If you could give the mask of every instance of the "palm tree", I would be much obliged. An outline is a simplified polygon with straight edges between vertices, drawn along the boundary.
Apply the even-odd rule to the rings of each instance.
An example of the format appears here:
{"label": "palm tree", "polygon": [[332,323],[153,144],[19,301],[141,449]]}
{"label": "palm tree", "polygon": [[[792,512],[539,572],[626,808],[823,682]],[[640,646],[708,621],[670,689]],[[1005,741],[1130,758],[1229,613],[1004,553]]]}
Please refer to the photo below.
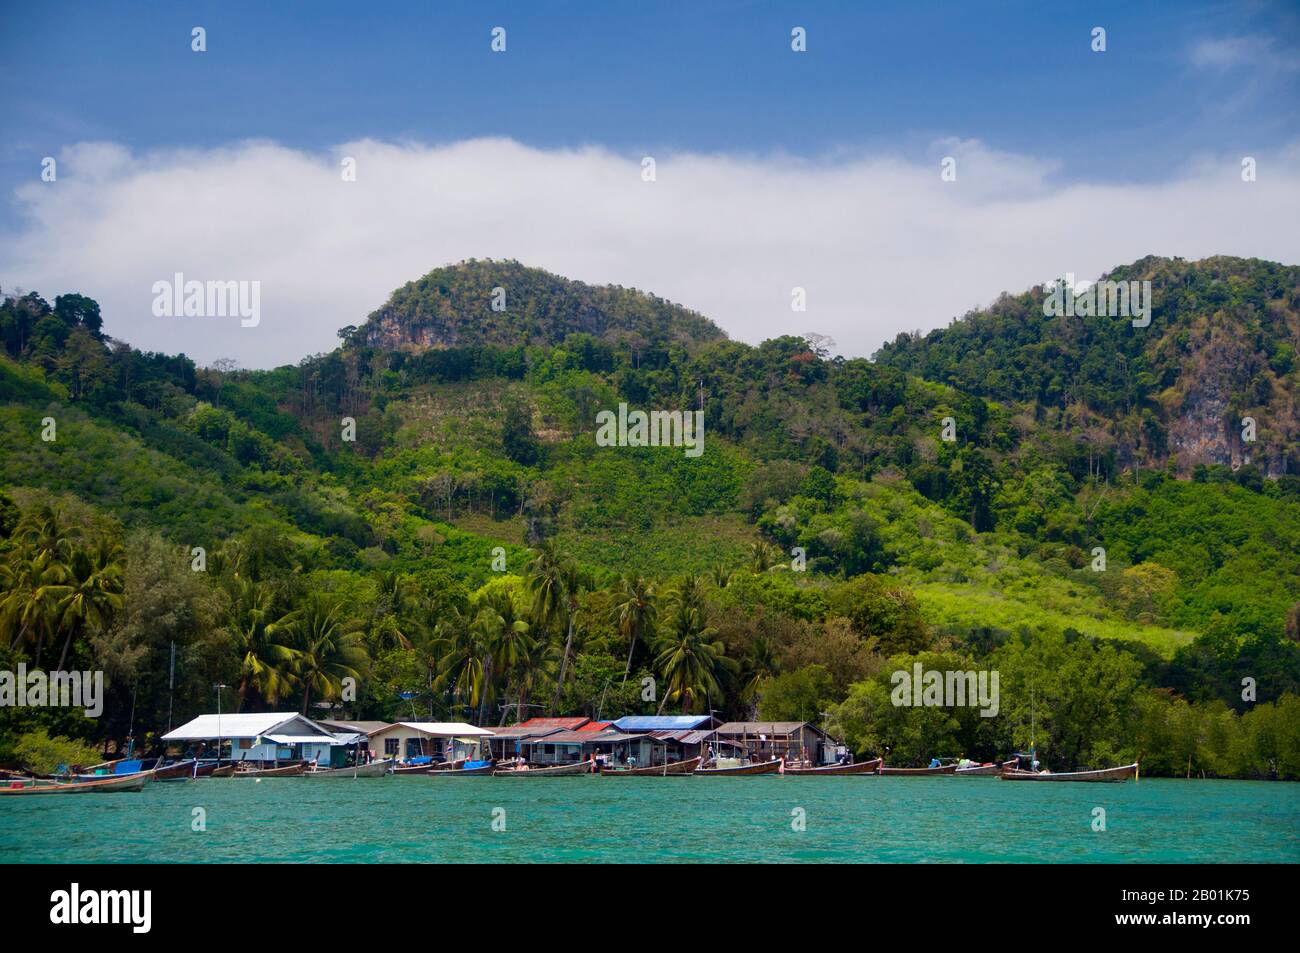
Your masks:
{"label": "palm tree", "polygon": [[435,624],[429,648],[434,674],[432,688],[449,692],[460,704],[472,707],[479,704],[486,672],[485,625],[479,625],[475,615],[456,609],[451,610]]}
{"label": "palm tree", "polygon": [[478,724],[484,723],[485,708],[489,700],[495,696],[496,680],[502,674],[508,674],[519,665],[521,659],[527,656],[531,640],[529,622],[518,617],[511,596],[505,592],[496,592],[484,598],[473,624],[476,636],[472,641],[480,661],[482,689],[479,695]]}
{"label": "palm tree", "polygon": [[663,680],[665,690],[658,710],[660,714],[670,701],[681,700],[684,714],[703,696],[710,697],[721,694],[718,677],[721,672],[735,670],[735,663],[726,657],[723,644],[713,639],[716,631],[704,624],[701,610],[678,598],[672,604],[671,614],[658,641],[655,665]]}
{"label": "palm tree", "polygon": [[113,614],[122,607],[124,586],[123,575],[123,547],[106,536],[98,538],[93,545],[79,546],[74,550],[66,572],[65,592],[57,607],[60,627],[67,630],[57,669],[62,670],[75,635],[83,631],[86,625],[93,623],[102,629],[106,628]]}
{"label": "palm tree", "polygon": [[778,663],[767,639],[761,635],[755,635],[747,648],[740,670],[740,698],[751,704],[767,681],[778,672]]}
{"label": "palm tree", "polygon": [[60,602],[69,593],[64,581],[67,569],[64,565],[49,558],[50,549],[41,554],[27,550],[15,552],[5,564],[0,580],[4,593],[0,601],[0,623],[14,632],[10,645],[12,651],[25,641],[34,645],[34,663],[39,669],[44,645],[53,632]]}
{"label": "palm tree", "polygon": [[620,633],[629,639],[629,651],[623,681],[624,685],[628,678],[637,642],[644,639],[647,633],[653,632],[658,613],[658,603],[656,589],[653,582],[633,573],[627,573],[620,580],[615,597],[617,601],[613,608],[614,621]]}
{"label": "palm tree", "polygon": [[251,687],[267,702],[272,704],[293,689],[295,653],[283,640],[292,634],[287,631],[296,618],[289,614],[281,620],[273,621],[274,593],[268,585],[233,576],[228,586],[230,602],[226,611],[226,625],[234,638],[238,651],[242,653],[240,683],[238,689],[236,711],[241,711]]}
{"label": "palm tree", "polygon": [[315,592],[282,623],[291,640],[293,679],[304,688],[302,714],[306,715],[314,693],[327,700],[341,696],[343,678],[359,680],[368,666],[369,661],[360,636],[361,622],[349,616],[341,599]]}
{"label": "palm tree", "polygon": [[67,520],[61,510],[46,504],[24,513],[14,530],[13,537],[28,544],[35,556],[44,558],[47,563],[66,564],[71,558],[75,544],[84,532],[82,527]]}
{"label": "palm tree", "polygon": [[552,712],[556,710],[566,675],[573,642],[579,599],[588,582],[576,565],[558,554],[551,543],[543,542],[538,555],[529,565],[527,587],[532,596],[534,615],[545,625],[563,624],[567,631],[551,708]]}
{"label": "palm tree", "polygon": [[766,572],[781,559],[781,551],[771,543],[764,541],[759,541],[750,546],[750,561],[751,571],[757,574]]}

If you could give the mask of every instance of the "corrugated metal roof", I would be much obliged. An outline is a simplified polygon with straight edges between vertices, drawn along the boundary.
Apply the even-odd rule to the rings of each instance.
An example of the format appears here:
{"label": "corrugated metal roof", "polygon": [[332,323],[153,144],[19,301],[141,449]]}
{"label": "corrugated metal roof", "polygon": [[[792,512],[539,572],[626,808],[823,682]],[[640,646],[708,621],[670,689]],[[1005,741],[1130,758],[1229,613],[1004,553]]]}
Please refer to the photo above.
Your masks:
{"label": "corrugated metal roof", "polygon": [[563,731],[561,727],[539,728],[531,728],[519,725],[504,727],[499,727],[492,729],[493,738],[510,739],[538,738],[545,737]]}
{"label": "corrugated metal roof", "polygon": [[805,727],[821,734],[821,730],[808,723],[802,722],[786,721],[782,722],[729,722],[717,727],[717,733],[723,735],[744,735],[755,736],[759,735],[778,736],[795,734]]}
{"label": "corrugated metal roof", "polygon": [[407,722],[400,722],[380,729],[370,734],[372,738],[383,734],[399,727],[414,731],[423,735],[437,737],[477,737],[494,735],[493,731],[463,723]]}
{"label": "corrugated metal roof", "polygon": [[525,743],[542,744],[557,744],[580,745],[602,743],[621,743],[646,737],[645,735],[616,732],[609,732],[601,733],[578,731],[563,731],[545,735],[540,737],[528,739]]}
{"label": "corrugated metal roof", "polygon": [[711,717],[707,715],[673,715],[669,716],[657,715],[652,716],[640,715],[633,715],[621,718],[614,722],[615,727],[623,731],[689,730],[698,728],[711,721]]}
{"label": "corrugated metal roof", "polygon": [[319,720],[317,723],[332,731],[349,731],[370,734],[388,726],[390,723],[385,721],[369,720],[339,721],[335,720]]}
{"label": "corrugated metal roof", "polygon": [[246,713],[213,715],[201,715],[161,737],[165,741],[206,740],[219,738],[252,738],[273,733],[290,734],[304,734],[329,739],[329,732],[304,716],[291,712],[274,713]]}
{"label": "corrugated metal roof", "polygon": [[523,722],[517,727],[526,727],[531,729],[556,728],[567,730],[576,730],[591,720],[585,717],[534,717]]}
{"label": "corrugated metal roof", "polygon": [[583,732],[598,731],[603,731],[610,727],[613,723],[611,722],[603,722],[591,721],[579,728],[578,730]]}

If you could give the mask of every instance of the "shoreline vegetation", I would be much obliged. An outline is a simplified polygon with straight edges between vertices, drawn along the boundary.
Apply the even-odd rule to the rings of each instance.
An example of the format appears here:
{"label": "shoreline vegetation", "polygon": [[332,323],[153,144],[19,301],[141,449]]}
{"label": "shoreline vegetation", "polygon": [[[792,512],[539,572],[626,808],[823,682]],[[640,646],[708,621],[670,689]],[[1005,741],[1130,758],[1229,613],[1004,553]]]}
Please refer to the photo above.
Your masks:
{"label": "shoreline vegetation", "polygon": [[[1154,280],[1152,327],[1084,318],[1068,335],[1043,318],[1033,290],[925,336],[903,336],[870,360],[833,357],[814,334],[749,345],[728,340],[705,317],[629,289],[595,289],[510,262],[463,262],[408,284],[362,326],[343,328],[338,350],[265,372],[140,351],[107,336],[97,302],[80,294],[6,296],[0,313],[0,669],[103,671],[105,715],[87,720],[78,709],[0,707],[0,764],[40,763],[76,750],[112,755],[131,737],[139,750],[200,711],[239,711],[291,708],[317,717],[511,724],[536,714],[719,713],[722,718],[813,721],[865,756],[918,765],[935,756],[988,760],[1032,744],[1054,772],[1142,761],[1142,777],[1300,778],[1300,476],[1296,468],[1300,268],[1220,257],[1196,263],[1147,258],[1114,274]],[[702,412],[707,437],[697,458],[672,448],[597,446],[596,415],[623,405]],[[999,672],[999,712],[892,704],[891,673],[925,670]],[[1188,432],[1210,377],[1231,405],[1202,433]],[[1261,420],[1259,444],[1217,448],[1227,422],[1248,414]],[[493,286],[510,285],[511,313],[486,312]]]}

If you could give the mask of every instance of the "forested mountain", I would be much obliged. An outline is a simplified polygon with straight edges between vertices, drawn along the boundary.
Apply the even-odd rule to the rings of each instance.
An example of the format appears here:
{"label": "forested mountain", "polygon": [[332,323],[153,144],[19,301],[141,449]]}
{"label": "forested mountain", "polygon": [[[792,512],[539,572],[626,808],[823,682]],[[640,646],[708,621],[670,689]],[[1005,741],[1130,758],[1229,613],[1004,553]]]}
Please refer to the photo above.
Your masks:
{"label": "forested mountain", "polygon": [[701,315],[648,294],[615,286],[595,287],[510,261],[471,261],[436,269],[401,288],[355,332],[349,328],[340,333],[347,341],[393,351],[478,345],[514,346],[520,344],[557,345],[570,333],[585,333],[609,342],[625,342],[633,352],[649,341],[682,344],[725,337],[719,328]]}
{"label": "forested mountain", "polygon": [[[1156,304],[1152,326],[1042,318],[1041,291],[1004,300],[933,335],[891,343],[876,360],[830,358],[798,336],[743,345],[696,314],[630,290],[588,287],[509,262],[469,262],[435,271],[402,289],[335,351],[268,372],[195,367],[187,358],[144,353],[104,336],[112,321],[83,295],[7,297],[0,309],[0,670],[20,663],[104,668],[111,688],[107,714],[95,724],[63,711],[0,709],[0,761],[41,730],[102,743],[146,733],[214,706],[213,682],[235,685],[228,707],[341,706],[350,717],[430,716],[497,723],[521,712],[705,711],[829,721],[864,753],[890,748],[896,760],[1003,753],[1028,743],[1027,685],[1036,685],[1039,744],[1054,767],[1104,763],[1146,751],[1146,770],[1300,778],[1300,460],[1296,450],[1296,268],[1226,258],[1193,264],[1147,259],[1114,276],[1151,275]],[[1002,672],[1002,717],[890,707],[889,674],[916,662],[942,669],[996,667]],[[704,449],[597,446],[596,413],[618,407],[705,412]],[[1258,419],[1260,440],[1220,459],[1211,440],[1187,437],[1187,414],[1224,421],[1248,412]],[[166,688],[171,643],[178,652],[176,692]],[[643,678],[656,679],[655,701],[642,701]],[[346,677],[360,683],[357,699],[341,698]]]}
{"label": "forested mountain", "polygon": [[[1257,466],[1270,476],[1296,472],[1296,449],[1300,444],[1300,360],[1300,268],[1252,259],[1218,257],[1196,262],[1148,257],[1101,277],[1118,282],[1149,281],[1154,303],[1149,327],[1134,327],[1130,321],[1112,316],[1044,316],[1045,288],[1002,297],[989,309],[970,313],[946,328],[923,335],[902,335],[879,350],[876,361],[989,398],[1029,404],[1040,424],[1086,428],[1099,452],[1111,455],[1120,468],[1173,466],[1180,475],[1189,475],[1197,465]],[[1242,420],[1250,416],[1257,422],[1255,441],[1242,440]]]}

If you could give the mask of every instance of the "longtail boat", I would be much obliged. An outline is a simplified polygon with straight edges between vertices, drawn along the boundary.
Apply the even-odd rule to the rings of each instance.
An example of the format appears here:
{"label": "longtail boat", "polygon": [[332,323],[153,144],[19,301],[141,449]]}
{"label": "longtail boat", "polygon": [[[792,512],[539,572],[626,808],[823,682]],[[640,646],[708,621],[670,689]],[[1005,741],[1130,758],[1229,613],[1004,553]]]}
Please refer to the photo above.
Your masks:
{"label": "longtail boat", "polygon": [[424,763],[426,764],[408,765],[399,764],[395,765],[389,769],[389,773],[398,776],[420,775],[429,773],[437,769],[432,763]]}
{"label": "longtail boat", "polygon": [[1014,770],[1018,762],[1016,758],[999,764],[994,763],[962,767],[958,767],[954,773],[958,776],[968,777],[977,776],[997,776],[1005,771]]}
{"label": "longtail boat", "polygon": [[153,781],[179,781],[193,779],[196,763],[194,759],[161,766],[153,769]]}
{"label": "longtail boat", "polygon": [[1135,762],[1128,765],[1098,770],[1054,773],[1017,770],[1003,771],[999,776],[1002,780],[1023,781],[1101,782],[1124,782],[1138,775],[1139,763]]}
{"label": "longtail boat", "polygon": [[239,778],[256,778],[298,776],[306,772],[306,763],[299,762],[291,765],[268,768],[240,768],[233,773],[232,777]]}
{"label": "longtail boat", "polygon": [[495,763],[488,761],[464,761],[461,767],[452,770],[432,771],[428,773],[430,777],[461,777],[490,776],[498,770],[505,771],[510,770],[515,763],[513,759],[507,762]]}
{"label": "longtail boat", "polygon": [[62,782],[44,782],[38,781],[30,785],[20,782],[11,782],[18,786],[0,787],[0,795],[28,795],[132,792],[141,791],[152,775],[151,770],[113,777],[111,776],[93,780]]}
{"label": "longtail boat", "polygon": [[582,761],[578,763],[539,768],[519,767],[502,769],[498,768],[493,770],[493,777],[560,777],[593,774],[594,763],[590,761]]}
{"label": "longtail boat", "polygon": [[461,758],[453,761],[444,762],[437,764],[433,764],[428,767],[432,771],[438,771],[459,770],[471,759],[465,758]]}
{"label": "longtail boat", "polygon": [[882,765],[879,769],[880,775],[907,776],[918,776],[951,775],[956,773],[958,764],[954,763],[935,767],[916,768],[886,767]]}
{"label": "longtail boat", "polygon": [[193,777],[198,778],[211,777],[218,768],[222,767],[217,761],[209,761],[207,762],[199,762],[194,768]]}
{"label": "longtail boat", "polygon": [[233,776],[237,766],[233,762],[225,765],[215,766],[206,776],[213,778],[224,778]]}
{"label": "longtail boat", "polygon": [[813,767],[791,767],[787,765],[781,772],[786,775],[799,776],[844,776],[871,775],[876,773],[881,764],[881,759],[877,759],[849,764],[836,764]]}
{"label": "longtail boat", "polygon": [[365,764],[348,767],[332,768],[319,768],[307,770],[300,776],[310,778],[384,778],[394,763],[392,759],[386,759]]}
{"label": "longtail boat", "polygon": [[599,773],[602,777],[663,776],[686,776],[695,771],[701,760],[700,756],[690,759],[658,765],[628,768],[616,768],[602,767]]}
{"label": "longtail boat", "polygon": [[693,772],[693,776],[749,776],[776,773],[780,768],[782,763],[779,758],[766,762],[744,763],[733,766],[709,767],[697,767]]}

